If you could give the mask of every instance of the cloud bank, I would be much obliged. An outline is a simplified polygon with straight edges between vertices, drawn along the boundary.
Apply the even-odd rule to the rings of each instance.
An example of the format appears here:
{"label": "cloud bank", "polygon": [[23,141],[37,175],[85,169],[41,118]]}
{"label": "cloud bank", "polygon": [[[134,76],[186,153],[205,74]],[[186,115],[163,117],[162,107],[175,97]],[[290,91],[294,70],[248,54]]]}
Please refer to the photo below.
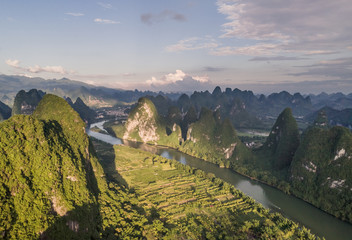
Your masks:
{"label": "cloud bank", "polygon": [[9,59],[5,61],[6,64],[12,67],[26,72],[33,73],[44,73],[42,72],[49,73],[53,73],[65,75],[63,74],[69,74],[73,73],[72,71],[68,71],[66,70],[61,66],[46,66],[42,67],[38,65],[33,66],[25,67],[20,66],[20,61],[18,60],[13,60]]}
{"label": "cloud bank", "polygon": [[193,76],[185,73],[181,70],[176,70],[176,72],[167,74],[159,78],[153,77],[145,82],[149,87],[152,90],[171,92],[187,92],[195,90],[193,89],[201,90],[205,90],[212,89],[213,85],[208,76]]}
{"label": "cloud bank", "polygon": [[[350,46],[350,39],[352,39],[352,31],[350,31],[350,17],[352,13],[352,5],[349,0],[313,0],[309,1],[301,0],[291,1],[263,0],[254,0],[250,1],[240,0],[217,0],[218,12],[226,16],[227,22],[222,25],[223,35],[220,37],[225,38],[247,39],[257,41],[257,46],[268,42],[272,43],[273,49],[289,52],[297,52],[308,53],[314,51],[322,53],[327,52],[334,52]],[[235,49],[223,49],[222,55],[229,54],[239,54]]]}
{"label": "cloud bank", "polygon": [[[225,23],[220,26],[223,33],[217,38],[206,37],[202,38],[198,37],[184,39],[179,41],[176,44],[165,47],[168,52],[176,52],[203,49],[208,49],[208,54],[218,56],[245,55],[252,56],[294,54],[310,56],[317,55],[327,55],[336,54],[351,50],[351,44],[352,34],[350,21],[348,20],[352,14],[352,5],[349,0],[314,0],[308,1],[302,0],[288,1],[266,0],[254,0],[250,1],[244,0],[217,0],[216,4],[218,12],[225,16]],[[152,23],[152,15],[145,19],[145,23]]]}

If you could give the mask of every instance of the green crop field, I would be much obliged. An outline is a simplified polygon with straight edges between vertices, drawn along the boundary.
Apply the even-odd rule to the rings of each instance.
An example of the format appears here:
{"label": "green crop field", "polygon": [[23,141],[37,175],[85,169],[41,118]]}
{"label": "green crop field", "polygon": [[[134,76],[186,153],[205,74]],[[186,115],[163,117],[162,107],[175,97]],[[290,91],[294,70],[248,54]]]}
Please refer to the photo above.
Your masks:
{"label": "green crop field", "polygon": [[[174,160],[170,160],[139,150],[123,146],[114,146],[114,154],[103,143],[95,142],[96,149],[104,149],[104,153],[107,158],[101,161],[106,173],[107,177],[124,185],[137,197],[139,206],[144,212],[154,231],[154,235],[147,234],[146,238],[187,239],[246,239],[250,238],[279,239],[317,239],[308,230],[276,213],[271,213],[253,200],[228,184],[210,174],[204,172],[179,163]],[[115,162],[110,161],[115,154]]]}

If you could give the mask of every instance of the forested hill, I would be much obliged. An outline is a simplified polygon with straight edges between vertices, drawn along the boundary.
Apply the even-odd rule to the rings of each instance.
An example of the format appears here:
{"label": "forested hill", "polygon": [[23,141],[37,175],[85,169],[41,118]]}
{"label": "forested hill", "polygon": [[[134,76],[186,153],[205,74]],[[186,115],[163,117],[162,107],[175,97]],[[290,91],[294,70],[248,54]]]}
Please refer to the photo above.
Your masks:
{"label": "forested hill", "polygon": [[321,208],[346,221],[352,222],[352,160],[352,134],[347,128],[341,127],[334,127],[329,129],[315,126],[308,129],[305,133],[293,159],[290,170],[290,175],[293,188],[296,194],[307,201]]}
{"label": "forested hill", "polygon": [[64,99],[47,93],[42,99],[32,116],[22,115],[16,115],[0,124],[0,239],[116,239],[120,237],[141,238],[143,225],[147,223],[147,219],[135,210],[135,196],[122,187],[113,182],[107,183],[104,172],[95,154],[94,148],[85,132],[85,124],[80,117]]}
{"label": "forested hill", "polygon": [[268,151],[272,157],[272,161],[273,168],[279,170],[284,168],[290,166],[294,155],[298,147],[299,143],[299,133],[296,121],[294,119],[290,108],[286,108],[279,116],[276,121],[267,139],[262,148],[263,151]]}
{"label": "forested hill", "polygon": [[11,108],[2,102],[0,100],[0,122],[7,119],[11,116],[11,110],[12,112]]}
{"label": "forested hill", "polygon": [[42,98],[45,94],[43,91],[35,89],[31,89],[31,90],[27,92],[23,90],[19,91],[16,95],[13,106],[12,111],[12,115],[23,114],[28,115],[32,114],[35,109]]}
{"label": "forested hill", "polygon": [[[76,112],[77,111],[82,119],[83,120],[88,124],[92,123],[96,116],[96,112],[88,107],[82,100],[79,96],[74,103],[70,104],[73,108]],[[68,100],[67,98],[66,101]],[[69,100],[68,102],[70,103]]]}
{"label": "forested hill", "polygon": [[[1,206],[0,216],[1,222],[0,233],[3,239],[35,239],[39,238],[58,239],[72,239],[76,238],[87,239],[93,237],[98,237],[97,227],[100,222],[98,204],[98,186],[93,170],[102,172],[95,157],[91,155],[89,140],[84,131],[84,124],[77,113],[61,98],[51,95],[46,95],[40,103],[33,116],[17,115],[0,124],[0,183],[0,192]],[[62,109],[59,114],[56,109]]]}
{"label": "forested hill", "polygon": [[229,118],[235,128],[253,128],[255,129],[270,128],[275,118],[286,108],[291,108],[294,115],[297,116],[304,116],[314,111],[311,102],[310,97],[304,97],[299,93],[291,94],[285,91],[278,93],[273,93],[268,96],[262,95],[256,95],[251,91],[227,88],[223,92],[220,87],[216,87],[211,94],[209,91],[199,92],[196,91],[189,96],[185,94],[182,94],[177,101],[173,101],[165,96],[146,96],[152,100],[160,115],[166,116],[170,107],[178,107],[182,114],[187,113],[189,109],[193,107],[196,111],[198,115],[203,107],[205,107],[214,111],[218,111],[223,119]]}
{"label": "forested hill", "polygon": [[203,107],[198,118],[194,107],[190,107],[182,119],[181,111],[176,107],[171,107],[167,117],[160,115],[152,101],[147,98],[141,98],[136,106],[129,115],[127,122],[123,125],[114,125],[109,129],[111,133],[124,139],[149,143],[172,147],[189,154],[218,164],[223,167],[225,166],[229,167],[236,162],[240,162],[252,158],[252,154],[239,139],[236,132],[231,123],[228,119],[222,119],[220,112],[211,110]]}

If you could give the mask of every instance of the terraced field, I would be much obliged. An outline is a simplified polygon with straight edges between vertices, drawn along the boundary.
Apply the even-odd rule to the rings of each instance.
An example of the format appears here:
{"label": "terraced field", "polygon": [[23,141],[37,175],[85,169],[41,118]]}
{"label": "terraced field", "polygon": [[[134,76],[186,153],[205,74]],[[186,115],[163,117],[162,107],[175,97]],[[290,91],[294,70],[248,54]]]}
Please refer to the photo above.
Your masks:
{"label": "terraced field", "polygon": [[164,238],[217,239],[251,239],[255,238],[274,239],[317,239],[308,230],[276,213],[270,213],[252,199],[246,196],[232,186],[219,179],[215,178],[213,174],[208,174],[177,162],[135,149],[124,146],[114,146],[115,152],[115,176],[120,174],[119,179],[123,179],[122,183],[126,185],[131,191],[136,193],[140,206],[148,212],[150,218],[159,220],[160,227],[166,228]]}

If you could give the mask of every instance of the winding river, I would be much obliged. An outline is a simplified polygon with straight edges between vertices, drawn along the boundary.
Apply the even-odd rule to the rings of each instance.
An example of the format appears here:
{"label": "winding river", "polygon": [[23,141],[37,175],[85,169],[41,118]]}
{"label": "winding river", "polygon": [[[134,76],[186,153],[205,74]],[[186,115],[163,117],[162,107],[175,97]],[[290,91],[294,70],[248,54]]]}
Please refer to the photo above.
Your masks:
{"label": "winding river", "polygon": [[[111,144],[123,144],[159,155],[169,159],[174,159],[182,163],[201,170],[212,173],[216,176],[231,184],[260,203],[267,208],[281,213],[285,216],[304,225],[319,236],[324,237],[328,240],[352,240],[352,225],[342,221],[295,197],[286,194],[281,191],[241,175],[229,169],[220,168],[216,165],[188,155],[173,149],[166,148],[148,145],[146,144],[127,141],[107,135],[87,130],[88,135]],[[91,128],[95,126],[101,129],[104,122],[100,122],[91,125]]]}

